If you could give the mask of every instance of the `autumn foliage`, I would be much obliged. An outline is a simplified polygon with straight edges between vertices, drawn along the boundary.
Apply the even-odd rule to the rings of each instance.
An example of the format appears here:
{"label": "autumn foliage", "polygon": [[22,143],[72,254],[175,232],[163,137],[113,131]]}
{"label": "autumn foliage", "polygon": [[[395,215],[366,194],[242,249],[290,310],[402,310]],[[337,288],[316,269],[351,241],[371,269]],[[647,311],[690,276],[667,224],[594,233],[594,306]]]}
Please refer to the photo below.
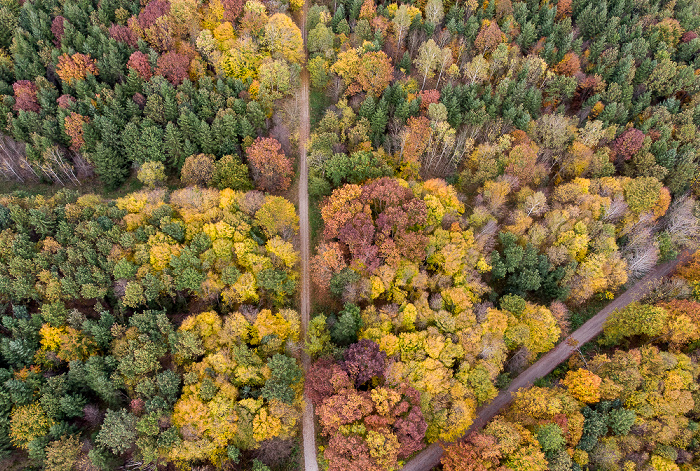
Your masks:
{"label": "autumn foliage", "polygon": [[67,117],[66,115],[64,122],[66,134],[71,138],[71,148],[78,151],[85,143],[83,136],[83,124],[88,122],[88,118],[72,111]]}
{"label": "autumn foliage", "polygon": [[372,52],[362,52],[355,49],[351,49],[338,55],[338,59],[332,67],[333,72],[337,73],[344,81],[347,87],[346,94],[352,95],[362,91],[373,94],[378,97],[390,82],[393,76],[393,69],[390,58],[382,51]]}
{"label": "autumn foliage", "polygon": [[[323,455],[329,464],[329,470],[368,469],[379,471],[398,469],[398,461],[423,447],[423,439],[427,427],[420,408],[420,395],[416,390],[404,384],[393,385],[385,384],[385,363],[377,345],[367,339],[349,348],[342,366],[324,360],[314,363],[305,387],[317,406],[321,427],[321,433],[327,437],[329,443]],[[355,389],[373,377],[380,385],[370,387],[369,391]],[[365,363],[369,368],[363,372],[357,367]]]}
{"label": "autumn foliage", "polygon": [[487,53],[491,52],[501,43],[505,41],[505,35],[494,20],[493,22],[486,21],[482,26],[474,42],[475,46],[480,53]]}
{"label": "autumn foliage", "polygon": [[446,448],[441,464],[448,470],[472,469],[477,470],[522,466],[526,469],[552,469],[553,464],[569,467],[573,465],[606,466],[610,469],[624,469],[626,463],[651,464],[675,469],[672,461],[664,456],[640,452],[647,446],[663,447],[664,440],[674,440],[677,455],[692,460],[692,454],[682,437],[686,436],[685,427],[691,419],[696,401],[693,382],[698,369],[688,356],[663,351],[647,346],[629,351],[619,350],[609,355],[598,355],[588,361],[588,367],[567,372],[562,386],[536,387],[519,391],[512,405],[500,416],[491,421],[482,431]]}
{"label": "autumn foliage", "polygon": [[132,53],[127,64],[129,68],[134,70],[138,73],[140,77],[146,80],[150,79],[153,74],[151,65],[149,60],[147,56],[140,51],[136,51]]}
{"label": "autumn foliage", "polygon": [[618,157],[623,160],[628,160],[641,149],[645,137],[643,132],[635,128],[629,128],[622,133],[614,142],[614,150]]}
{"label": "autumn foliage", "polygon": [[247,150],[247,158],[256,187],[261,190],[268,191],[284,191],[288,189],[290,185],[293,173],[292,160],[286,156],[282,150],[281,145],[276,139],[270,138],[258,137]]}
{"label": "autumn foliage", "polygon": [[178,85],[188,77],[189,71],[190,60],[188,56],[175,52],[170,51],[158,57],[157,67],[154,73],[165,77],[168,81],[174,85]]}
{"label": "autumn foliage", "polygon": [[37,112],[41,109],[37,100],[37,89],[35,84],[27,80],[15,82],[13,88],[15,99],[14,109],[17,111],[21,110],[28,111]]}
{"label": "autumn foliage", "polygon": [[113,24],[109,29],[110,37],[120,42],[126,43],[135,48],[137,44],[137,38],[131,29],[126,26]]}
{"label": "autumn foliage", "polygon": [[94,60],[90,56],[79,53],[76,53],[71,56],[64,54],[60,56],[56,69],[56,72],[62,81],[72,85],[76,81],[85,79],[88,73],[94,75],[98,75],[98,70]]}

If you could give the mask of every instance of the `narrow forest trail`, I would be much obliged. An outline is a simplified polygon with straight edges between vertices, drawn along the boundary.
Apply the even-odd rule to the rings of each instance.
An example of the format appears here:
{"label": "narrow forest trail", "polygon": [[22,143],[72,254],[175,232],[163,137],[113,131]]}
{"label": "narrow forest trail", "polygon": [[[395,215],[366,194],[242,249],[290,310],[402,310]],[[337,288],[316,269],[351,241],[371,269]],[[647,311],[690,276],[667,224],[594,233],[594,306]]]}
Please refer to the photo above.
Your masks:
{"label": "narrow forest trail", "polygon": [[[512,401],[512,394],[521,388],[531,386],[536,380],[545,376],[555,369],[559,364],[566,360],[579,348],[596,337],[602,332],[604,323],[612,312],[640,299],[663,278],[670,274],[678,264],[686,261],[691,253],[685,252],[675,260],[659,265],[655,269],[625,292],[614,300],[568,337],[512,381],[508,389],[502,392],[491,402],[478,410],[476,418],[464,436],[481,429],[506,406]],[[401,471],[427,471],[439,464],[443,452],[442,443],[434,443],[417,455],[403,467]]]}
{"label": "narrow forest trail", "polygon": [[[301,324],[301,335],[302,341],[306,340],[307,336],[310,312],[310,284],[309,267],[310,245],[308,184],[307,144],[310,130],[309,99],[309,78],[307,68],[303,67],[301,75],[301,85],[298,98],[299,114],[299,201],[301,269],[301,300],[300,304]],[[304,471],[318,471],[317,452],[315,438],[314,413],[312,403],[304,393],[304,402],[305,406],[302,418],[303,459]],[[300,27],[304,44],[306,46],[306,22],[309,0],[305,0],[300,20]],[[305,374],[310,366],[310,359],[305,350],[301,354]]]}

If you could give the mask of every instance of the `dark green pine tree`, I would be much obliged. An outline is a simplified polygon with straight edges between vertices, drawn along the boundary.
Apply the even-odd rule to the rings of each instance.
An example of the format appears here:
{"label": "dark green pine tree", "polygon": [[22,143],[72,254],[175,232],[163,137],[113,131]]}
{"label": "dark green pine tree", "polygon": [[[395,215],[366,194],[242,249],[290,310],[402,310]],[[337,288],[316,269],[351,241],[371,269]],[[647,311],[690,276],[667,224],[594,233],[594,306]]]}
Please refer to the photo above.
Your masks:
{"label": "dark green pine tree", "polygon": [[388,105],[385,99],[380,100],[372,119],[371,124],[372,137],[375,147],[381,145],[384,139],[386,126],[388,122]]}
{"label": "dark green pine tree", "polygon": [[102,182],[107,189],[114,189],[119,187],[126,179],[128,172],[126,159],[123,152],[118,152],[114,150],[115,148],[106,146],[103,142],[99,142],[96,147],[95,151],[87,155],[88,159],[93,163],[96,172]]}
{"label": "dark green pine tree", "polygon": [[256,101],[252,101],[247,104],[246,109],[246,115],[252,126],[257,130],[264,129],[266,118],[265,114],[260,104]]}
{"label": "dark green pine tree", "polygon": [[256,136],[255,130],[250,122],[244,115],[243,117],[239,117],[239,131],[242,138],[246,138],[244,137],[249,136],[254,139]]}
{"label": "dark green pine tree", "polygon": [[336,9],[335,13],[331,21],[331,26],[336,34],[338,33],[337,29],[339,24],[345,17],[345,8],[343,3],[340,3]]}
{"label": "dark green pine tree", "polygon": [[125,85],[124,86],[124,93],[129,96],[132,96],[136,93],[141,93],[143,90],[143,85],[144,81],[134,69],[129,69]]}
{"label": "dark green pine tree", "polygon": [[147,161],[156,161],[163,162],[167,159],[164,152],[163,139],[163,129],[156,125],[149,125],[143,127],[141,134],[141,144],[144,150],[142,160],[138,163],[143,163]]}
{"label": "dark green pine tree", "polygon": [[188,139],[184,139],[183,151],[185,156],[187,157],[200,153],[200,150],[196,143],[193,142]]}
{"label": "dark green pine tree", "polygon": [[168,122],[165,129],[164,138],[164,149],[167,159],[167,165],[174,170],[180,171],[187,155],[185,153],[183,139],[178,127],[171,122]]}
{"label": "dark green pine tree", "polygon": [[165,120],[173,123],[177,122],[178,117],[179,113],[177,102],[173,94],[168,92],[164,97],[164,106]]}
{"label": "dark green pine tree", "polygon": [[165,113],[164,102],[163,97],[156,93],[148,96],[144,110],[144,115],[152,120],[157,123],[161,124],[165,124]]}
{"label": "dark green pine tree", "polygon": [[200,122],[196,140],[202,152],[206,154],[214,154],[217,149],[211,131],[210,127],[205,120],[200,121]]}
{"label": "dark green pine tree", "polygon": [[367,96],[361,105],[358,114],[362,117],[368,119],[368,120],[372,118],[375,112],[376,104],[375,106],[375,101],[372,95],[367,95]]}
{"label": "dark green pine tree", "polygon": [[147,159],[141,140],[141,132],[138,125],[133,122],[129,122],[124,128],[121,135],[122,148],[131,161],[141,162],[145,162]]}
{"label": "dark green pine tree", "polygon": [[199,121],[197,117],[191,110],[187,109],[183,109],[180,114],[177,124],[182,134],[183,138],[195,141],[197,135],[199,131]]}

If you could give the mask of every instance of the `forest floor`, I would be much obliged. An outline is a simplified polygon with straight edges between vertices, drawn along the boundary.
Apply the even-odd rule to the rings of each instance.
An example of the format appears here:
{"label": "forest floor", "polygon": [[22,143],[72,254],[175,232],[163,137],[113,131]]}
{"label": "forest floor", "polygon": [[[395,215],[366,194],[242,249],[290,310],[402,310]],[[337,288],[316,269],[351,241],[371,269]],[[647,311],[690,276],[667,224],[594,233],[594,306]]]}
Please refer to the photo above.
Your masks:
{"label": "forest floor", "polygon": [[[307,146],[310,129],[309,100],[309,79],[308,72],[304,66],[301,75],[301,87],[299,91],[299,189],[298,193],[299,201],[301,269],[301,301],[300,305],[302,341],[306,341],[309,321],[311,293],[310,286],[309,265],[310,245],[308,179]],[[315,437],[314,416],[312,402],[304,395],[305,406],[302,418],[302,436],[304,471],[318,471],[317,452]],[[308,0],[304,4],[301,16],[299,20],[303,39],[306,44],[306,21],[308,9]],[[304,350],[302,356],[304,371],[308,371],[310,364],[310,358]]]}
{"label": "forest floor", "polygon": [[[659,265],[651,272],[625,292],[610,303],[553,349],[514,379],[506,390],[502,392],[491,402],[478,410],[476,418],[464,436],[481,429],[503,408],[510,404],[513,398],[512,394],[519,389],[530,386],[537,380],[552,372],[558,365],[566,360],[582,346],[602,333],[604,323],[613,311],[625,308],[629,304],[639,300],[665,277],[672,273],[677,265],[687,261],[691,254],[685,251],[676,259]],[[417,455],[403,467],[401,471],[427,471],[438,465],[443,453],[443,443],[434,443]]]}

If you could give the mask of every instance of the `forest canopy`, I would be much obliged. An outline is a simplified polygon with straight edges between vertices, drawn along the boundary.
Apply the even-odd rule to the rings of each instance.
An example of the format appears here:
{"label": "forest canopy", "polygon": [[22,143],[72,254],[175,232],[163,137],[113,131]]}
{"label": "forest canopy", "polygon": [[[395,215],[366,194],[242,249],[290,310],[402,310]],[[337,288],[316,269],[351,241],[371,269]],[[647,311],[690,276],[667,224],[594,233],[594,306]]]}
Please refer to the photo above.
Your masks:
{"label": "forest canopy", "polygon": [[[698,363],[700,296],[700,4],[692,0],[518,0],[385,2],[372,0],[141,0],[1,0],[0,13],[0,468],[36,470],[162,469],[292,471],[314,453],[323,471],[395,471],[432,443],[446,444],[441,470],[690,470],[699,467]],[[513,403],[482,429],[464,438],[480,407],[489,403],[518,375],[660,264],[676,260],[679,268],[606,318],[600,335],[530,389],[517,391]],[[301,423],[314,423],[318,450],[302,450]]]}

